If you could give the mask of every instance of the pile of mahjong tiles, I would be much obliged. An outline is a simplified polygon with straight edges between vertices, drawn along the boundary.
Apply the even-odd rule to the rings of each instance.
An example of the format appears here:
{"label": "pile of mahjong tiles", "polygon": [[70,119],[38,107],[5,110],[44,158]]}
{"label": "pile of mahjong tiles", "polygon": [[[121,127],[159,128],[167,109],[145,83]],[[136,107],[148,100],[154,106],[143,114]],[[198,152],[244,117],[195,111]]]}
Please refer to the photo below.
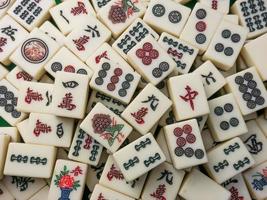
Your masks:
{"label": "pile of mahjong tiles", "polygon": [[191,0],[5,0],[0,0],[0,124],[0,200],[267,200],[267,83],[267,0]]}

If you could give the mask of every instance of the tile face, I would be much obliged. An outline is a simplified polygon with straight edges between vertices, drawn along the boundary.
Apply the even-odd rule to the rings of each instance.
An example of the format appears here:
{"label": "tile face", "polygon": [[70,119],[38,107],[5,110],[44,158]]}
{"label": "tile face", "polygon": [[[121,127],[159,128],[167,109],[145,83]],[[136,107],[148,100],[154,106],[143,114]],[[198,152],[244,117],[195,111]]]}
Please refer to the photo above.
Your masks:
{"label": "tile face", "polygon": [[48,113],[52,113],[52,107],[53,95],[54,84],[30,82],[32,83],[23,83],[19,86],[18,109],[24,112]]}
{"label": "tile face", "polygon": [[75,74],[61,71],[56,73],[55,83],[54,86],[54,90],[58,92],[54,93],[52,104],[52,109],[55,115],[65,117],[76,118],[80,119],[84,117],[87,103],[89,86],[89,77],[81,74]]}
{"label": "tile face", "polygon": [[248,130],[249,131],[245,134],[241,136],[242,141],[243,141],[246,146],[248,150],[251,154],[255,161],[255,165],[262,163],[262,162],[267,160],[266,158],[267,150],[267,139],[255,120],[251,120],[246,123]]}
{"label": "tile face", "polygon": [[192,11],[190,16],[180,36],[180,40],[181,39],[188,42],[192,45],[199,49],[201,51],[198,53],[202,53],[207,50],[209,44],[218,26],[222,19],[223,15],[220,13],[210,8],[204,4],[198,3],[197,3]]}
{"label": "tile face", "polygon": [[224,20],[222,22],[217,29],[210,43],[208,48],[203,57],[206,60],[210,60],[219,67],[224,70],[227,70],[231,68],[234,64],[237,58],[246,39],[248,31],[243,27]]}
{"label": "tile face", "polygon": [[185,74],[188,73],[198,53],[198,49],[194,47],[188,43],[177,38],[167,33],[163,32],[160,37],[158,42],[161,46],[172,58],[175,61],[176,65],[175,71],[181,74]]}
{"label": "tile face", "polygon": [[[11,139],[11,137],[10,136],[1,134],[0,137],[0,181],[3,177],[3,172],[6,158],[8,146]],[[0,197],[1,199],[1,194]]]}
{"label": "tile face", "polygon": [[222,74],[220,72],[210,61],[207,61],[204,63],[195,70],[194,73],[196,73],[201,77],[207,97],[208,98],[223,87],[226,83],[226,81]]}
{"label": "tile face", "polygon": [[190,14],[191,10],[191,9],[187,7],[173,1],[167,0],[163,1],[159,0],[151,0],[144,16],[144,21],[153,28],[159,32],[167,32],[173,35],[178,37],[183,29]]}
{"label": "tile face", "polygon": [[9,124],[13,126],[15,125],[26,117],[26,114],[17,110],[18,92],[19,91],[6,80],[4,79],[0,81],[0,105],[1,117],[5,119]]}
{"label": "tile face", "polygon": [[0,127],[0,135],[7,135],[11,137],[10,140],[12,142],[20,142],[21,138],[20,139],[20,134],[17,128],[15,127]]}
{"label": "tile face", "polygon": [[47,72],[54,77],[58,71],[62,71],[72,73],[82,74],[87,75],[90,79],[93,73],[91,69],[79,59],[69,50],[65,47],[62,47],[49,61],[44,67]]}
{"label": "tile face", "polygon": [[199,0],[199,2],[204,4],[208,6],[213,9],[223,13],[226,14],[229,12],[230,2],[229,0]]}
{"label": "tile face", "polygon": [[35,178],[29,177],[9,176],[5,176],[4,180],[3,178],[3,183],[15,199],[19,200],[28,199],[33,196],[36,192],[40,191],[46,184],[46,182],[42,179]]}
{"label": "tile face", "polygon": [[[54,165],[56,153],[56,147],[38,145],[19,143],[10,143],[8,149],[5,165],[4,172],[5,175],[26,176],[36,177],[41,178],[51,178],[52,172]],[[23,168],[23,170],[20,169]]]}
{"label": "tile face", "polygon": [[194,120],[189,120],[182,122],[177,123],[170,125],[164,127],[165,136],[168,147],[173,164],[176,169],[182,169],[202,164],[208,162],[205,149],[202,140],[198,125],[196,119],[192,119]]}
{"label": "tile face", "polygon": [[80,163],[66,160],[57,160],[53,174],[53,175],[49,192],[48,199],[48,200],[61,199],[68,198],[74,200],[79,200],[82,198],[84,189],[87,171],[87,165],[85,164]]}
{"label": "tile face", "polygon": [[90,200],[103,199],[108,199],[106,198],[110,199],[123,200],[134,200],[134,198],[128,197],[128,196],[114,191],[98,184],[95,185],[91,198],[90,199]]}
{"label": "tile face", "polygon": [[15,200],[15,199],[7,189],[1,181],[0,184],[0,198],[4,200]]}
{"label": "tile face", "polygon": [[99,10],[98,15],[99,19],[110,29],[114,38],[116,38],[133,22],[136,18],[141,17],[144,13],[146,8],[144,4],[141,1],[137,0],[124,0],[120,1],[116,0],[111,0],[108,4]]}
{"label": "tile face", "polygon": [[141,19],[139,18],[137,18],[116,40],[112,45],[113,48],[125,59],[127,59],[127,53],[143,39],[148,35],[150,35],[156,39],[156,41],[159,37],[159,35],[149,26]]}
{"label": "tile face", "polygon": [[88,134],[79,127],[81,123],[78,123],[72,142],[69,152],[68,157],[69,158],[73,160],[85,163],[91,165],[96,166],[98,163],[100,159],[103,148],[104,147],[100,144]]}
{"label": "tile face", "polygon": [[149,83],[135,98],[128,106],[123,112],[121,116],[128,122],[139,132],[144,135],[145,134],[149,132],[152,128],[159,120],[164,113],[171,107],[172,103],[164,94],[159,91],[156,87]]}
{"label": "tile face", "polygon": [[229,77],[227,77],[228,86],[227,90],[233,93],[234,96],[238,104],[243,115],[246,115],[254,112],[264,108],[267,106],[267,93],[263,83],[260,78],[257,72],[255,67],[251,67],[250,69],[244,70]]}
{"label": "tile face", "polygon": [[205,115],[209,113],[209,109],[206,95],[202,82],[201,78],[197,74],[191,73],[192,74],[187,74],[170,78],[168,81],[168,90],[169,88],[170,97],[173,103],[174,113],[176,120],[182,120],[191,118]]}
{"label": "tile face", "polygon": [[209,162],[204,165],[204,166],[209,174],[216,182],[220,184],[225,181],[234,176],[244,171],[255,164],[254,160],[251,155],[246,148],[246,147],[239,137],[237,137],[214,147],[207,152],[208,160]]}
{"label": "tile face", "polygon": [[5,15],[0,21],[0,31],[1,29],[0,38],[0,61],[3,62],[8,60],[8,58],[11,54],[19,45],[28,35],[28,32],[18,23],[13,19],[7,15]]}
{"label": "tile face", "polygon": [[239,174],[231,178],[225,182],[221,184],[224,188],[226,188],[230,193],[231,191],[231,196],[230,200],[239,199],[247,200],[251,200],[250,194],[246,185],[244,178],[243,179],[242,174]]}
{"label": "tile face", "polygon": [[237,104],[232,94],[227,94],[211,100],[209,102],[210,112],[207,123],[209,128],[210,128],[213,138],[218,142],[227,140],[243,134],[247,133],[247,128],[244,120],[241,114]]}
{"label": "tile face", "polygon": [[124,141],[132,131],[132,127],[129,125],[123,120],[118,116],[107,108],[102,104],[98,102],[95,106],[82,122],[80,126],[80,128],[90,135],[91,136],[97,141],[110,151],[113,153],[121,146]]}
{"label": "tile face", "polygon": [[33,78],[38,79],[43,75],[45,71],[43,67],[44,67],[45,63],[49,60],[58,49],[59,47],[57,43],[47,35],[41,31],[37,28],[35,28],[12,54],[10,58],[10,60],[14,63],[19,66],[33,77]]}
{"label": "tile face", "polygon": [[267,162],[264,162],[256,167],[251,169],[247,171],[243,174],[246,181],[248,187],[250,191],[253,198],[258,199],[264,199],[267,197],[266,192],[267,190],[266,177]]}
{"label": "tile face", "polygon": [[48,14],[50,8],[55,5],[55,2],[53,1],[23,0],[21,1],[15,1],[14,3],[8,11],[8,14],[21,24],[24,27],[29,31],[32,31],[34,27],[38,27],[46,18]]}
{"label": "tile face", "polygon": [[152,170],[149,176],[143,191],[142,195],[142,199],[150,200],[159,199],[174,199],[177,195],[183,179],[185,172],[181,170],[176,170],[172,165],[165,162],[160,165]]}
{"label": "tile face", "polygon": [[184,197],[182,198],[196,200],[204,196],[206,200],[214,200],[214,199],[218,200],[222,200],[229,199],[231,195],[232,194],[219,185],[207,176],[202,173],[198,170],[197,169],[193,169],[189,174],[185,180],[179,192],[179,196]]}
{"label": "tile face", "polygon": [[53,19],[59,28],[61,32],[65,35],[72,31],[75,28],[80,26],[81,24],[80,23],[86,20],[91,16],[95,16],[95,12],[88,0],[73,0],[71,1],[66,1],[62,3],[61,3],[54,7],[50,9],[50,13]]}
{"label": "tile face", "polygon": [[142,189],[146,180],[147,174],[144,175],[130,182],[127,182],[124,178],[123,174],[122,173],[115,162],[112,156],[110,155],[105,165],[105,167],[100,178],[99,183],[100,184],[108,188],[121,193],[129,196],[133,198],[137,199],[141,196]]}
{"label": "tile face", "polygon": [[121,171],[127,181],[132,181],[141,176],[162,163],[166,160],[165,156],[156,141],[151,133],[148,133],[128,145],[120,150],[113,154],[114,159],[117,165]]}
{"label": "tile face", "polygon": [[267,1],[265,0],[249,1],[251,0],[238,0],[232,5],[231,9],[231,13],[235,14],[239,16],[239,21],[242,26],[247,27],[245,28],[249,31],[248,36],[248,38],[253,38],[262,34],[266,32],[267,30],[265,19],[266,17],[266,13]]}
{"label": "tile face", "polygon": [[164,50],[152,36],[148,35],[147,36],[128,52],[127,57],[128,61],[130,62],[137,72],[139,72],[142,76],[147,82],[151,82],[153,85],[157,85],[159,83],[169,75],[174,69],[176,65],[176,63],[168,55]]}

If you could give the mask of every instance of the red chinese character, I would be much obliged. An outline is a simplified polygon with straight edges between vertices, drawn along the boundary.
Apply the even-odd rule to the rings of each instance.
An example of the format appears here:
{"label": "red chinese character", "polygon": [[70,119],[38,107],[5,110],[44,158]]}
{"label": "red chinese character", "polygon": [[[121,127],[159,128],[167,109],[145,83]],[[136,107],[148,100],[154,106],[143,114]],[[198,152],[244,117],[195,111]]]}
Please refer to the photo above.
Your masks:
{"label": "red chinese character", "polygon": [[116,168],[113,163],[112,165],[109,172],[107,173],[107,177],[110,182],[114,177],[116,180],[124,180],[124,177],[120,170],[116,169]]}
{"label": "red chinese character", "polygon": [[77,7],[72,8],[71,11],[71,12],[74,16],[82,14],[88,14],[88,13],[85,7],[84,3],[79,1]]}
{"label": "red chinese character", "polygon": [[134,113],[131,113],[131,114],[135,119],[135,121],[139,124],[144,124],[145,122],[143,118],[148,112],[148,108],[142,107],[141,109]]}
{"label": "red chinese character", "polygon": [[73,40],[74,44],[75,42],[76,48],[80,51],[84,51],[85,49],[84,45],[89,42],[90,37],[85,35],[76,40]]}
{"label": "red chinese character", "polygon": [[244,200],[244,197],[243,196],[239,196],[239,192],[238,189],[233,186],[228,190],[231,192],[231,196],[230,200]]}
{"label": "red chinese character", "polygon": [[25,102],[29,104],[33,101],[31,100],[38,101],[42,101],[43,99],[42,94],[41,94],[37,92],[35,92],[28,87],[27,89],[27,93],[25,98]]}
{"label": "red chinese character", "polygon": [[40,134],[41,133],[48,133],[52,131],[51,127],[46,124],[43,123],[39,120],[36,121],[36,126],[33,132],[35,135],[36,136],[38,137]]}
{"label": "red chinese character", "polygon": [[26,72],[25,71],[21,71],[17,73],[16,76],[17,79],[21,79],[21,78],[25,81],[30,81],[34,78]]}
{"label": "red chinese character", "polygon": [[98,200],[106,200],[102,194],[103,193],[100,193],[97,199]]}
{"label": "red chinese character", "polygon": [[217,0],[212,0],[212,9],[213,9],[217,10],[218,2]]}
{"label": "red chinese character", "polygon": [[7,43],[7,39],[2,37],[0,37],[0,52],[3,52],[2,46],[3,48]]}
{"label": "red chinese character", "polygon": [[95,61],[97,64],[102,60],[100,59],[104,58],[108,60],[111,60],[108,58],[107,51],[104,51],[104,52],[97,56],[96,56]]}
{"label": "red chinese character", "polygon": [[76,108],[76,105],[72,104],[73,98],[72,94],[70,93],[66,93],[65,96],[60,104],[61,105],[58,105],[59,108],[63,108],[63,109],[65,108],[70,111]]}
{"label": "red chinese character", "polygon": [[188,102],[189,101],[191,109],[194,110],[194,103],[193,101],[198,94],[198,92],[196,91],[192,91],[191,87],[187,85],[185,89],[187,92],[188,93],[184,96],[181,96],[180,94],[180,98],[181,98],[186,102]]}
{"label": "red chinese character", "polygon": [[166,191],[166,187],[165,184],[160,184],[162,185],[159,185],[155,192],[154,191],[151,195],[150,193],[150,196],[155,198],[157,200],[166,200],[166,197],[165,199],[164,195]]}
{"label": "red chinese character", "polygon": [[82,176],[82,168],[81,170],[80,166],[78,166],[73,170],[70,172],[74,174],[74,176],[78,176],[80,173]]}
{"label": "red chinese character", "polygon": [[85,150],[86,148],[87,150],[91,148],[91,143],[92,145],[93,140],[91,136],[87,135],[87,139],[85,141],[86,144],[83,146]]}

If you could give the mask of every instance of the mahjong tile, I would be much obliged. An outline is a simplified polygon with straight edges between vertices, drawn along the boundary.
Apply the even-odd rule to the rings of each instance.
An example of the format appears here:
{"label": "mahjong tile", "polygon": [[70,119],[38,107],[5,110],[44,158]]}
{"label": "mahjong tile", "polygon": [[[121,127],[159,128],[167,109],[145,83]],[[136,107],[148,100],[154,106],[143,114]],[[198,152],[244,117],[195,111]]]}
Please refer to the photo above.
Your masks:
{"label": "mahjong tile", "polygon": [[70,32],[75,28],[79,27],[81,24],[81,22],[85,21],[89,18],[87,17],[95,16],[95,12],[93,8],[88,0],[70,0],[72,1],[67,1],[60,4],[50,9],[50,13],[53,19],[62,33],[66,35]]}
{"label": "mahjong tile", "polygon": [[77,161],[82,162],[88,164],[92,166],[96,166],[99,162],[103,148],[104,147],[100,144],[88,134],[80,128],[80,125],[81,121],[80,121],[77,126],[72,142],[68,155],[68,158]]}
{"label": "mahjong tile", "polygon": [[107,5],[103,7],[99,10],[98,15],[99,19],[110,29],[114,38],[117,38],[133,21],[137,18],[142,16],[145,12],[146,7],[145,6],[141,1],[137,0],[111,0]]}
{"label": "mahjong tile", "polygon": [[214,10],[206,5],[205,4],[197,3],[194,8],[179,38],[188,42],[192,45],[199,49],[201,51],[198,53],[203,53],[207,49],[210,42],[217,28],[223,17],[223,14]]}
{"label": "mahjong tile", "polygon": [[193,169],[187,176],[183,183],[179,192],[179,196],[180,196],[186,199],[195,200],[202,198],[202,196],[206,200],[215,200],[213,199],[219,200],[223,200],[230,199],[231,193],[218,184],[207,176],[198,170],[197,169]]}
{"label": "mahjong tile", "polygon": [[44,66],[47,61],[55,54],[59,47],[58,43],[56,42],[43,32],[41,31],[37,28],[35,28],[12,54],[10,58],[10,60],[14,63],[19,66],[33,77],[33,78],[38,79],[45,73]]}
{"label": "mahjong tile", "polygon": [[164,94],[159,91],[156,87],[149,83],[135,98],[127,107],[123,112],[121,115],[124,119],[130,123],[137,131],[144,135],[145,134],[149,132],[152,128],[159,120],[164,113],[171,107],[172,103]]}
{"label": "mahjong tile", "polygon": [[[3,177],[3,172],[5,164],[6,157],[9,143],[10,143],[11,137],[9,135],[5,135],[1,134],[0,137],[0,181]],[[0,197],[1,199],[1,194]]]}
{"label": "mahjong tile", "polygon": [[46,183],[43,179],[37,178],[28,177],[14,176],[5,176],[4,180],[3,178],[3,183],[8,190],[16,200],[23,200],[28,199],[33,196],[33,195],[39,191],[44,187],[45,187]]}
{"label": "mahjong tile", "polygon": [[242,26],[247,27],[245,28],[249,31],[248,36],[248,38],[253,38],[258,36],[266,32],[267,32],[267,28],[266,24],[267,20],[267,11],[266,7],[267,5],[267,1],[265,0],[258,0],[254,1],[248,0],[237,0],[235,2],[231,8],[231,13],[235,14],[239,16],[239,21]]}
{"label": "mahjong tile", "polygon": [[174,199],[177,195],[183,180],[185,173],[183,170],[177,170],[170,164],[165,162],[160,165],[152,170],[149,175],[142,193],[142,199],[148,200],[163,199]]}
{"label": "mahjong tile", "polygon": [[133,198],[138,199],[140,196],[144,185],[146,180],[147,174],[144,175],[130,182],[126,181],[122,173],[115,162],[113,157],[110,155],[108,158],[103,171],[101,177],[99,181],[99,184],[113,190],[129,196]]}
{"label": "mahjong tile", "polygon": [[4,200],[15,200],[15,196],[14,198],[9,191],[7,189],[1,181],[0,183],[0,198],[2,198]]}
{"label": "mahjong tile", "polygon": [[231,68],[234,64],[237,58],[246,39],[248,31],[243,27],[224,20],[222,22],[217,28],[207,50],[203,56],[204,61],[205,60],[210,60],[219,67],[224,70],[227,70]]}
{"label": "mahjong tile", "polygon": [[38,28],[46,34],[51,38],[56,41],[59,45],[59,46],[63,46],[65,42],[65,37],[50,21],[46,21]]}
{"label": "mahjong tile", "polygon": [[242,141],[243,141],[246,146],[248,150],[251,154],[255,161],[255,165],[262,163],[262,162],[267,160],[266,158],[267,150],[267,139],[264,134],[261,130],[259,126],[255,120],[251,120],[246,123],[248,130],[249,131],[245,134],[241,136]]}
{"label": "mahjong tile", "polygon": [[162,163],[166,160],[165,156],[156,141],[151,133],[148,133],[129,144],[125,147],[113,154],[114,159],[117,165],[121,171],[127,181],[132,181],[148,172]]}
{"label": "mahjong tile", "polygon": [[194,120],[189,120],[180,122],[170,125],[164,127],[165,136],[168,147],[173,164],[176,169],[182,169],[202,164],[208,162],[205,149],[202,140],[199,128],[196,119],[192,119]]}
{"label": "mahjong tile", "polygon": [[26,117],[26,114],[17,110],[17,103],[18,99],[19,91],[5,79],[2,79],[0,82],[0,105],[1,117],[5,119],[9,124],[14,126],[15,125]]}
{"label": "mahjong tile", "polygon": [[266,45],[267,41],[267,33],[245,44],[242,49],[241,53],[242,57],[247,65],[246,69],[249,66],[255,66],[262,80],[265,81],[267,80],[267,74],[266,70],[267,64],[265,52],[267,51]]}
{"label": "mahjong tile", "polygon": [[85,164],[80,163],[66,160],[57,160],[54,170],[49,192],[47,200],[64,199],[78,200],[82,199],[84,189],[85,185],[87,170],[87,165]]}
{"label": "mahjong tile", "polygon": [[7,75],[9,71],[1,64],[0,65],[0,80],[1,80]]}
{"label": "mahjong tile", "polygon": [[41,113],[51,113],[53,112],[52,108],[53,92],[54,86],[53,84],[34,82],[30,82],[28,83],[24,83],[19,86],[19,90],[18,103],[17,108],[18,106],[18,110],[28,113],[32,112]]}
{"label": "mahjong tile", "polygon": [[8,13],[11,16],[29,31],[31,31],[36,27],[37,27],[44,21],[48,18],[49,10],[51,7],[55,5],[55,1],[51,1],[33,0],[23,0],[19,1],[15,1],[15,3],[9,8]]}
{"label": "mahjong tile", "polygon": [[129,125],[117,115],[111,111],[102,104],[98,102],[95,106],[81,123],[80,128],[90,135],[91,136],[110,151],[113,153],[121,146],[124,141],[132,131],[132,127]]}
{"label": "mahjong tile", "polygon": [[88,98],[89,82],[89,77],[82,74],[75,74],[61,71],[57,71],[56,75],[54,87],[54,91],[52,105],[52,109],[55,115],[65,117],[76,118],[80,119],[84,117],[86,111],[86,107]]}
{"label": "mahjong tile", "polygon": [[207,61],[204,63],[195,70],[194,73],[198,74],[201,78],[204,86],[204,88],[208,99],[210,97],[219,90],[226,84],[226,81],[224,77],[220,72],[213,64],[212,62],[208,61]]}
{"label": "mahjong tile", "polygon": [[223,143],[221,143],[208,151],[207,154],[208,159],[208,163],[204,164],[204,166],[208,173],[210,177],[220,184],[224,182],[230,178],[244,171],[250,167],[254,165],[255,162],[251,155],[246,148],[245,144],[242,142],[240,138],[236,137]]}
{"label": "mahjong tile", "polygon": [[255,167],[250,169],[243,174],[245,180],[250,192],[251,196],[255,199],[266,199],[267,197],[267,192],[266,194],[267,188],[266,177],[267,177],[266,173],[267,169],[267,162],[265,162]]}
{"label": "mahjong tile", "polygon": [[18,89],[20,90],[21,85],[26,84],[28,83],[26,82],[36,82],[36,80],[30,75],[25,71],[20,68],[20,67],[17,66],[11,70],[6,76],[6,79],[14,86]]}
{"label": "mahjong tile", "polygon": [[20,134],[17,128],[18,127],[0,127],[0,135],[6,135],[10,136],[10,141],[13,142],[20,142],[21,140]]}
{"label": "mahjong tile", "polygon": [[111,0],[91,0],[93,6],[96,12],[97,12],[103,7],[107,5]]}
{"label": "mahjong tile", "polygon": [[12,53],[28,35],[28,33],[22,26],[9,16],[7,15],[5,15],[0,21],[0,54],[0,60],[1,62],[5,62],[9,60],[9,57]]}
{"label": "mahjong tile", "polygon": [[123,200],[133,200],[135,199],[123,194],[110,189],[99,184],[96,184],[95,186],[92,194],[90,200],[104,200],[108,198],[110,199]]}
{"label": "mahjong tile", "polygon": [[221,185],[230,192],[231,192],[231,200],[236,199],[251,200],[251,197],[242,174],[239,174],[229,179],[223,183]]}
{"label": "mahjong tile", "polygon": [[44,200],[48,198],[49,187],[47,186],[44,187],[33,196],[28,200]]}
{"label": "mahjong tile", "polygon": [[87,75],[90,79],[93,73],[91,69],[78,58],[69,50],[65,47],[62,47],[48,62],[44,67],[47,72],[54,77],[58,71],[62,71],[72,73],[82,74]]}
{"label": "mahjong tile", "polygon": [[127,59],[127,53],[143,39],[149,34],[157,40],[159,37],[159,35],[149,26],[141,19],[139,18],[137,18],[116,40],[112,45],[113,48],[125,59]]}
{"label": "mahjong tile", "polygon": [[108,41],[111,37],[111,33],[109,29],[104,26],[101,22],[94,17],[90,16],[78,27],[74,29],[70,32],[66,38],[66,46],[76,55],[83,61],[86,61],[89,57],[89,56],[93,54],[95,50],[97,50],[103,43]]}
{"label": "mahjong tile", "polygon": [[230,5],[230,1],[228,0],[199,0],[199,2],[204,4],[208,6],[213,9],[223,13],[226,14],[229,12]]}
{"label": "mahjong tile", "polygon": [[169,75],[174,69],[176,65],[176,64],[172,59],[167,53],[158,43],[151,35],[147,35],[147,36],[128,52],[127,57],[128,61],[130,62],[137,72],[139,72],[147,82],[151,82],[153,85],[157,85],[159,83]]}
{"label": "mahjong tile", "polygon": [[20,176],[26,176],[42,178],[50,178],[52,174],[56,156],[56,148],[51,146],[36,145],[32,144],[18,143],[9,143],[8,150],[5,163],[4,173],[5,175]]}
{"label": "mahjong tile", "polygon": [[164,0],[166,1],[158,0],[151,0],[144,16],[144,21],[153,28],[159,32],[167,32],[173,35],[178,37],[183,29],[186,23],[191,11],[191,9],[185,6],[170,0]]}
{"label": "mahjong tile", "polygon": [[209,113],[209,109],[206,95],[202,81],[198,74],[194,73],[186,74],[180,76],[172,77],[168,81],[168,86],[170,97],[173,102],[173,109],[176,120],[178,121],[191,118],[205,115]]}
{"label": "mahjong tile", "polygon": [[172,58],[175,62],[176,64],[175,71],[178,73],[184,74],[188,73],[198,53],[198,49],[188,43],[173,36],[167,33],[163,32],[160,37],[158,42],[161,46]]}
{"label": "mahjong tile", "polygon": [[223,20],[225,20],[234,24],[238,24],[237,25],[239,24],[239,20],[238,15],[232,14],[226,14],[228,15],[224,15]]}
{"label": "mahjong tile", "polygon": [[15,1],[16,0],[1,0],[0,3],[0,18],[2,18],[5,14],[6,16],[6,14],[8,10],[12,5]]}
{"label": "mahjong tile", "polygon": [[166,162],[171,163],[172,163],[172,162],[168,148],[168,143],[167,145],[166,139],[165,137],[163,128],[161,128],[157,136],[156,135],[156,140],[164,154],[166,158]]}
{"label": "mahjong tile", "polygon": [[260,78],[259,74],[257,72],[255,67],[251,67],[246,70],[244,70],[231,76],[227,77],[227,83],[228,81],[227,87],[226,89],[231,92],[232,92],[240,108],[242,114],[245,115],[249,114],[264,108],[267,106],[267,92],[261,79]]}

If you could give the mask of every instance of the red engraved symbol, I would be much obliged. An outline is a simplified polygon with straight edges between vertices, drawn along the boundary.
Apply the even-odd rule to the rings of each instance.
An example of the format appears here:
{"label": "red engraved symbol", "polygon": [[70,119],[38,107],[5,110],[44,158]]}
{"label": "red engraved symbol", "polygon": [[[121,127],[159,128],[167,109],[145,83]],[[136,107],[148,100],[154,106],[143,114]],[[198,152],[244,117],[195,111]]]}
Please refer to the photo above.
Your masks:
{"label": "red engraved symbol", "polygon": [[151,64],[153,59],[157,59],[159,56],[159,52],[155,49],[153,49],[153,45],[151,43],[147,42],[145,44],[144,42],[143,48],[137,50],[136,52],[136,56],[141,59],[142,59],[142,63],[145,65],[149,65]]}
{"label": "red engraved symbol", "polygon": [[83,2],[78,1],[77,5],[78,3],[77,7],[72,8],[71,11],[71,12],[74,16],[82,14],[88,14],[88,13]]}
{"label": "red engraved symbol", "polygon": [[193,100],[195,99],[198,94],[198,92],[196,91],[192,91],[191,87],[187,85],[185,89],[187,92],[185,96],[181,96],[180,94],[180,98],[182,98],[185,102],[189,102],[190,104],[191,109],[194,110],[194,104]]}
{"label": "red engraved symbol", "polygon": [[197,31],[202,32],[206,30],[206,23],[202,21],[198,21],[200,22],[197,22],[195,26],[196,26]]}
{"label": "red engraved symbol", "polygon": [[25,81],[30,81],[34,78],[26,72],[25,71],[21,71],[17,73],[16,76],[17,79],[23,79]]}
{"label": "red engraved symbol", "polygon": [[32,101],[42,101],[43,99],[42,94],[38,93],[39,92],[34,92],[33,90],[28,87],[27,89],[27,93],[25,99],[24,99],[26,103],[30,104]]}
{"label": "red engraved symbol", "polygon": [[230,200],[244,200],[244,197],[243,196],[239,196],[239,192],[237,188],[233,186],[228,190],[232,193],[231,194]]}
{"label": "red engraved symbol", "polygon": [[155,200],[166,200],[166,196],[165,198],[164,196],[166,192],[166,188],[165,184],[160,184],[156,190],[156,191],[149,195],[152,197],[154,197]]}
{"label": "red engraved symbol", "polygon": [[81,37],[78,39],[72,41],[75,43],[76,47],[78,50],[79,51],[84,51],[85,49],[84,45],[89,42],[90,37],[85,35]]}
{"label": "red engraved symbol", "polygon": [[218,1],[216,0],[212,0],[212,9],[213,9],[217,10],[218,5]]}
{"label": "red engraved symbol", "polygon": [[135,121],[139,124],[144,124],[145,122],[143,118],[144,117],[145,117],[148,112],[148,108],[144,107],[141,108],[141,109],[134,113],[131,113],[131,114],[135,119]]}
{"label": "red engraved symbol", "polygon": [[103,193],[100,193],[97,199],[98,200],[108,200],[106,199],[105,198],[102,194]]}
{"label": "red engraved symbol", "polygon": [[1,47],[4,47],[7,43],[7,39],[3,37],[0,37],[0,52],[3,52],[3,48]]}
{"label": "red engraved symbol", "polygon": [[75,73],[75,68],[71,65],[67,65],[64,69],[65,72],[74,73]]}
{"label": "red engraved symbol", "polygon": [[73,97],[71,93],[66,93],[65,96],[60,104],[60,105],[57,106],[60,108],[66,109],[70,111],[76,108],[76,105],[71,103],[73,102]]}
{"label": "red engraved symbol", "polygon": [[87,139],[85,141],[85,146],[84,144],[83,148],[89,150],[91,147],[91,143],[92,145],[93,140],[91,136],[87,135]]}
{"label": "red engraved symbol", "polygon": [[106,60],[111,60],[108,58],[107,51],[104,51],[104,52],[97,56],[96,55],[95,61],[97,65],[101,60],[103,58],[108,59]]}
{"label": "red engraved symbol", "polygon": [[[191,144],[195,143],[196,139],[195,135],[192,133],[192,129],[191,125],[187,124],[185,125],[181,128],[180,127],[176,127],[173,132],[173,134],[177,137],[176,142],[176,143],[178,147],[182,147],[186,145],[187,141],[190,145]],[[183,134],[184,132],[186,135],[186,136],[184,139]]]}
{"label": "red engraved symbol", "polygon": [[181,59],[183,57],[183,53],[179,53],[175,48],[174,50],[171,48],[169,48],[167,52],[169,54],[173,56],[174,57],[178,57],[176,58]]}
{"label": "red engraved symbol", "polygon": [[114,75],[112,77],[111,75],[110,81],[112,82],[107,84],[107,89],[110,91],[114,91],[116,89],[116,85],[119,81],[119,77],[121,76],[123,72],[122,69],[118,68],[117,67],[114,71]]}
{"label": "red engraved symbol", "polygon": [[36,125],[33,132],[36,137],[37,135],[37,138],[40,134],[41,133],[48,133],[52,131],[51,126],[47,126],[49,125],[43,123],[39,120],[37,120],[36,123]]}
{"label": "red engraved symbol", "polygon": [[71,173],[75,174],[73,175],[76,176],[82,175],[82,168],[81,170],[80,166],[78,166],[69,173]]}
{"label": "red engraved symbol", "polygon": [[108,173],[107,172],[107,177],[110,182],[114,177],[116,180],[124,180],[124,176],[123,175],[119,169],[116,169],[115,165],[113,163],[112,165]]}

